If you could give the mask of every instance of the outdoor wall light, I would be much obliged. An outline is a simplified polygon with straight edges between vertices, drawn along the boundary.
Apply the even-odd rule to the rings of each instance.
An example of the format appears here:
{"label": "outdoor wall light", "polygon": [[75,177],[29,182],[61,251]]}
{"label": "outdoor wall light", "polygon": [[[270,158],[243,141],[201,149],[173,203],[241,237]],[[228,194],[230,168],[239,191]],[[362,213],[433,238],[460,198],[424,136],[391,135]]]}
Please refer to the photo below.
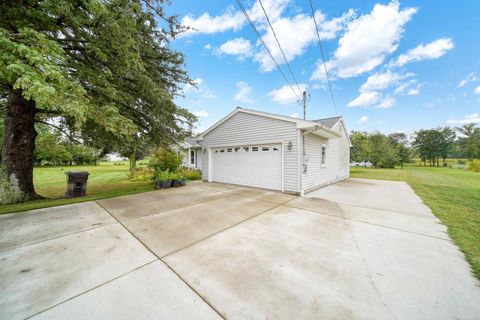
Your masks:
{"label": "outdoor wall light", "polygon": [[289,141],[287,147],[288,151],[291,151],[293,146],[291,141]]}
{"label": "outdoor wall light", "polygon": [[203,150],[203,154],[206,154],[206,148],[203,148],[202,152]]}

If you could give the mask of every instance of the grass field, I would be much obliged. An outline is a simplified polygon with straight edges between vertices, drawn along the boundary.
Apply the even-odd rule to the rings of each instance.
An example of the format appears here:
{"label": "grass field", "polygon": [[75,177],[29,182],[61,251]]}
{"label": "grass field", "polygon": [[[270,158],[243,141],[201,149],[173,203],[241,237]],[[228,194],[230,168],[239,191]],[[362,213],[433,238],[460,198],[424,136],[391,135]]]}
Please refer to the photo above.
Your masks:
{"label": "grass field", "polygon": [[[124,165],[115,165],[112,163],[102,162],[96,166],[49,167],[34,168],[34,184],[38,194],[49,199],[37,200],[19,204],[9,205],[0,205],[0,214],[4,213],[28,210],[86,201],[101,199],[154,190],[154,186],[152,182],[135,181],[127,177],[129,167],[126,162],[118,162]],[[66,188],[66,178],[65,171],[87,171],[90,173],[87,186],[87,197],[64,199]]]}
{"label": "grass field", "polygon": [[449,235],[465,254],[467,259],[471,265],[476,276],[480,279],[480,174],[464,170],[448,168],[422,167],[410,165],[402,169],[380,169],[352,167],[350,176],[360,178],[406,181],[431,209],[436,216],[448,227]]}

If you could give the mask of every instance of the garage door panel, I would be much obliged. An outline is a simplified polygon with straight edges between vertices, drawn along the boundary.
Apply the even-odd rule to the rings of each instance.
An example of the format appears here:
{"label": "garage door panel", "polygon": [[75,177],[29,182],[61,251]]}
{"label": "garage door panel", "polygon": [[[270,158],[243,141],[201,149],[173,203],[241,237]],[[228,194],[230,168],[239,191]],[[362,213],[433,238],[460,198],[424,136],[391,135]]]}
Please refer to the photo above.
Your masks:
{"label": "garage door panel", "polygon": [[[212,161],[213,181],[258,187],[278,190],[282,190],[281,182],[282,178],[281,165],[282,158],[281,153],[281,144],[271,144],[269,145],[248,146],[248,152],[243,147],[235,149],[235,146],[222,148],[217,148],[212,150]],[[253,147],[258,148],[258,151],[252,151]],[[262,151],[263,147],[268,148],[268,151]],[[232,152],[227,152],[230,148]]]}

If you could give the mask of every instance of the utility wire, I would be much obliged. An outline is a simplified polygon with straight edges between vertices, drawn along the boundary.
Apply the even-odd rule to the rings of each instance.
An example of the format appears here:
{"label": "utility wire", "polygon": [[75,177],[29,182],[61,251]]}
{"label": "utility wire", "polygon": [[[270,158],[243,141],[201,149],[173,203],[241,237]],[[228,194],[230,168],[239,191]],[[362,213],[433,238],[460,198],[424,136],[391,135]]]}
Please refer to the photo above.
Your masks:
{"label": "utility wire", "polygon": [[272,25],[265,9],[261,0],[258,0],[261,7],[272,32],[278,46],[281,52],[285,62],[296,85],[301,95],[303,91],[300,87],[295,77],[291,67],[281,46],[274,29]]}
{"label": "utility wire", "polygon": [[275,63],[276,67],[283,77],[295,95],[297,96],[298,100],[301,100],[301,98],[294,89],[291,83],[280,68],[278,64],[270,51],[264,41],[259,32],[250,18],[243,5],[240,0],[236,0],[237,3],[240,8],[251,26],[254,31],[266,50],[269,55],[274,63]]}
{"label": "utility wire", "polygon": [[335,111],[338,117],[338,112],[334,97],[332,88],[326,64],[322,45],[318,29],[318,27],[315,16],[315,11],[312,2],[312,0],[309,0],[310,7],[312,12],[312,17],[315,25],[315,29],[317,37],[322,59],[325,72],[328,85],[333,105],[335,109]]}

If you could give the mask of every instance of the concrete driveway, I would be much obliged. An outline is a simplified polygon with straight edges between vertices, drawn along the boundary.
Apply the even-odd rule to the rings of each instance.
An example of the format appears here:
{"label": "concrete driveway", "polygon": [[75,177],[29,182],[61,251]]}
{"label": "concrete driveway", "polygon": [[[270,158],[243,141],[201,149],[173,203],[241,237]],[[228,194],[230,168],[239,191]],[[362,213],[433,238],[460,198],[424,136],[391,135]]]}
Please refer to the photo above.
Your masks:
{"label": "concrete driveway", "polygon": [[182,188],[158,191],[111,199],[0,216],[0,319],[215,319],[219,318],[248,319],[480,319],[480,288],[462,254],[449,238],[444,227],[405,183],[355,179],[350,179],[300,197],[262,190],[221,184],[199,183]]}

